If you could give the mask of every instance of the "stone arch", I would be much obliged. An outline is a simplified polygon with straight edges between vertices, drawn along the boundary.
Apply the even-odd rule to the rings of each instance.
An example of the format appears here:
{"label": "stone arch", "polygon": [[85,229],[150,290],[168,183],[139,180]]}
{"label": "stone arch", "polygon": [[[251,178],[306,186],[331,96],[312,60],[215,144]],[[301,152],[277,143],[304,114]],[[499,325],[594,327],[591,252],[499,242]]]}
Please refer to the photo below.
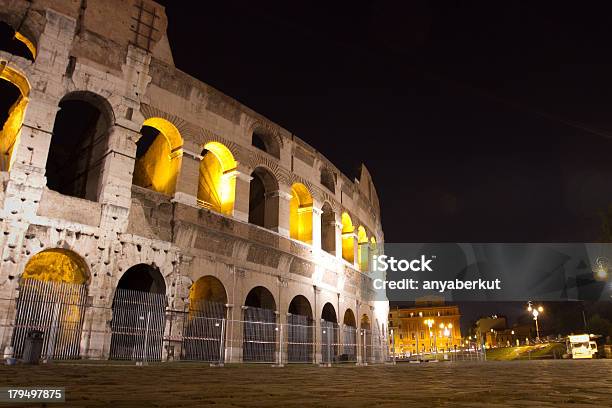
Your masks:
{"label": "stone arch", "polygon": [[21,276],[22,280],[30,279],[42,281],[72,283],[73,284],[86,284],[90,279],[90,274],[86,263],[79,255],[70,250],[58,248],[54,248],[41,251],[31,257],[28,261]]}
{"label": "stone arch", "polygon": [[354,228],[352,220],[350,216],[347,212],[343,212],[341,216],[342,228],[342,256],[347,262],[352,263],[354,262]]}
{"label": "stone arch", "polygon": [[332,255],[336,256],[336,215],[328,201],[323,204],[321,215],[321,245],[322,249]]}
{"label": "stone arch", "polygon": [[245,298],[244,306],[276,311],[276,301],[274,296],[270,290],[263,286],[256,286],[250,290]]}
{"label": "stone arch", "polygon": [[13,55],[24,58],[31,61],[35,60],[37,51],[33,42],[23,34],[17,31],[11,26],[5,22],[0,21],[0,50],[5,51]]}
{"label": "stone arch", "polygon": [[288,308],[287,327],[287,350],[288,362],[293,363],[301,362],[306,363],[313,361],[313,337],[314,329],[312,309],[310,303],[306,297],[302,295],[296,295],[291,301]]}
{"label": "stone arch", "polygon": [[367,362],[373,358],[372,329],[370,321],[370,317],[366,314],[363,314],[361,318],[360,324],[361,344],[362,351],[361,353],[363,361]]}
{"label": "stone arch", "polygon": [[123,289],[148,293],[163,294],[165,295],[166,291],[166,285],[165,280],[158,267],[145,263],[141,263],[132,266],[122,274],[116,286],[117,289]]}
{"label": "stone arch", "polygon": [[271,171],[264,167],[260,166],[253,170],[251,174],[249,201],[249,223],[251,223],[272,230],[278,227],[279,217],[279,185],[277,180]]}
{"label": "stone arch", "polygon": [[221,281],[217,278],[211,275],[207,275],[201,277],[190,286],[189,293],[190,308],[193,303],[200,301],[212,302],[225,305],[228,302],[226,289]]}
{"label": "stone arch", "polygon": [[303,184],[299,183],[294,183],[291,188],[291,192],[292,196],[290,200],[290,237],[308,244],[312,244],[313,234],[312,228],[313,216],[312,218],[313,204],[313,198],[307,187]]}
{"label": "stone arch", "polygon": [[277,138],[269,132],[264,129],[260,127],[256,127],[253,131],[251,135],[251,145],[265,152],[278,159],[280,159],[280,145]]}
{"label": "stone arch", "polygon": [[321,356],[324,363],[330,364],[336,360],[339,350],[339,328],[337,316],[335,308],[329,301],[323,305],[321,316]]}
{"label": "stone arch", "polygon": [[313,315],[311,306],[309,300],[305,296],[301,295],[295,295],[289,305],[288,309],[288,313],[299,316],[307,317],[311,322]]}
{"label": "stone arch", "polygon": [[222,344],[225,334],[223,328],[224,320],[226,316],[227,292],[222,282],[217,278],[211,275],[207,275],[200,278],[191,285],[189,293],[189,312],[183,330],[183,352],[182,357],[187,360],[194,360],[216,362],[223,361],[224,357],[221,351]]}
{"label": "stone arch", "polygon": [[124,272],[117,283],[113,297],[112,308],[110,354],[110,359],[129,360],[144,360],[157,361],[161,360],[162,354],[163,337],[165,326],[165,311],[167,303],[165,280],[157,266],[141,263],[132,266]]}
{"label": "stone arch", "polygon": [[243,361],[258,362],[266,362],[268,363],[276,361],[277,326],[276,325],[276,302],[271,291],[262,286],[256,286],[249,291],[245,299],[243,310]]}
{"label": "stone arch", "polygon": [[224,145],[218,142],[209,142],[204,147],[202,154],[202,159],[199,168],[199,179],[197,196],[198,204],[204,207],[226,215],[232,215],[235,201],[236,171],[237,163],[231,151]]}
{"label": "stone arch", "polygon": [[344,315],[343,322],[343,337],[342,341],[344,346],[344,353],[348,361],[357,361],[357,325],[355,315],[351,309],[347,308]]}
{"label": "stone arch", "polygon": [[99,200],[100,194],[103,186],[101,177],[106,161],[112,157],[107,154],[110,132],[114,122],[114,114],[110,103],[100,95],[87,91],[75,91],[64,96],[59,104],[60,108],[56,115],[46,166],[47,185],[49,189],[56,191],[62,194],[95,201]]}
{"label": "stone arch", "polygon": [[334,174],[327,166],[323,166],[321,169],[320,176],[320,184],[327,188],[328,190],[334,194],[335,194],[335,178]]}
{"label": "stone arch", "polygon": [[25,76],[16,70],[8,66],[3,66],[0,70],[0,171],[8,171],[10,168],[14,159],[13,153],[19,141],[19,137],[26,109],[29,99],[30,86]]}
{"label": "stone arch", "polygon": [[80,354],[80,338],[87,300],[87,284],[90,279],[90,273],[84,260],[77,254],[71,250],[59,248],[50,248],[37,253],[29,259],[21,275],[19,286],[19,300],[16,306],[15,322],[11,343],[15,351],[15,356],[19,357],[23,356],[26,336],[32,330],[43,331],[42,357],[67,359],[78,358]]}
{"label": "stone arch", "polygon": [[355,315],[352,310],[353,309],[347,308],[344,315],[343,322],[344,325],[352,327],[357,327]]}
{"label": "stone arch", "polygon": [[144,121],[140,132],[141,136],[136,144],[136,161],[133,176],[133,184],[170,196],[174,194],[175,190],[177,177],[180,170],[183,141],[181,134],[175,125],[166,119],[158,117],[151,117]]}

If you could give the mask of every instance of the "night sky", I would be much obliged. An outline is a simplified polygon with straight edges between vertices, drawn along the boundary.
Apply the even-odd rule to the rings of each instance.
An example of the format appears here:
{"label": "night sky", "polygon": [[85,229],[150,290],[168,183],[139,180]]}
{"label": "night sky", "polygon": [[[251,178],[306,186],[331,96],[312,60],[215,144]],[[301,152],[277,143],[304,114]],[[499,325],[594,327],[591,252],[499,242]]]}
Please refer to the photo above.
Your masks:
{"label": "night sky", "polygon": [[323,2],[300,1],[255,2],[229,0],[218,2],[165,2],[169,22],[168,35],[177,67],[233,97],[291,131],[324,154],[352,179],[363,161],[372,174],[380,198],[386,242],[586,242],[600,240],[600,212],[612,202],[612,66],[610,10],[596,9],[594,4],[549,2],[405,2],[381,1]]}
{"label": "night sky", "polygon": [[554,242],[598,240],[601,221],[598,212],[612,201],[610,154],[612,150],[612,54],[609,49],[612,28],[606,10],[549,3],[517,2],[448,3],[368,1],[328,4],[313,2],[199,2],[199,10],[183,2],[167,2],[169,37],[177,67],[208,83],[283,126],[322,152],[352,179],[362,160],[372,173],[381,200],[383,225],[387,242],[461,241],[466,242]]}

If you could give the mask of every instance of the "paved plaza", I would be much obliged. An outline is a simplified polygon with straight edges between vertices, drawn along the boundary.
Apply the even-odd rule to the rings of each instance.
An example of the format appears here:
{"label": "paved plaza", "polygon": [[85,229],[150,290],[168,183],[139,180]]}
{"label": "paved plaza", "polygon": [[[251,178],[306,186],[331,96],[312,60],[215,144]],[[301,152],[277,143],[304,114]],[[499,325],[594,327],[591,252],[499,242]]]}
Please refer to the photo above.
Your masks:
{"label": "paved plaza", "polygon": [[8,367],[0,367],[0,378],[15,386],[66,386],[67,406],[100,407],[146,406],[151,407],[199,407],[204,406],[227,407],[302,407],[306,406],[327,407],[434,407],[441,406],[464,407],[597,407],[612,406],[612,360],[575,361],[569,360],[547,360],[543,361],[433,363],[362,367],[348,366],[325,368],[310,366],[292,366],[281,368],[266,366],[234,366],[215,368],[197,364],[179,363],[141,367],[103,363],[87,363]]}

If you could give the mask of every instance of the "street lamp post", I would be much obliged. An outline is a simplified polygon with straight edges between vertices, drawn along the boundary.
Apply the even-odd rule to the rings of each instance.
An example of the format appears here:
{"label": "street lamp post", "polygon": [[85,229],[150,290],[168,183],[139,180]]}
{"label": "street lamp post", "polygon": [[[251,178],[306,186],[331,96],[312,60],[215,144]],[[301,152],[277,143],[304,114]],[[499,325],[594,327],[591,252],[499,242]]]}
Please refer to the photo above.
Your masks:
{"label": "street lamp post", "polygon": [[[430,348],[430,353],[433,352],[433,349],[431,341],[432,341],[432,330],[431,330],[435,322],[433,319],[427,319],[423,322],[428,326],[429,330],[429,334]],[[434,343],[435,341],[435,332],[434,334]]]}
{"label": "street lamp post", "polygon": [[533,305],[531,301],[529,301],[528,304],[527,311],[532,314],[533,318],[535,322],[536,332],[536,342],[540,342],[539,330],[538,317],[544,310],[542,306],[541,305],[537,306],[537,307]]}

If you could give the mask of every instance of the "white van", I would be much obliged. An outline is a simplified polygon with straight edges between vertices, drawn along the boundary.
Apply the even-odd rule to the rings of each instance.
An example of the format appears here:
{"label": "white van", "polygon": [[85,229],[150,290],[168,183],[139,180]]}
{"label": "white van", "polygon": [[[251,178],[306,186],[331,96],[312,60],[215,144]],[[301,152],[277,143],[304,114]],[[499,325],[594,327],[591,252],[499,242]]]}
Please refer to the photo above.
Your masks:
{"label": "white van", "polygon": [[584,334],[580,335],[572,335],[568,336],[568,345],[567,350],[568,354],[571,354],[573,359],[589,359],[594,357],[598,351],[596,342],[591,340],[589,334]]}

